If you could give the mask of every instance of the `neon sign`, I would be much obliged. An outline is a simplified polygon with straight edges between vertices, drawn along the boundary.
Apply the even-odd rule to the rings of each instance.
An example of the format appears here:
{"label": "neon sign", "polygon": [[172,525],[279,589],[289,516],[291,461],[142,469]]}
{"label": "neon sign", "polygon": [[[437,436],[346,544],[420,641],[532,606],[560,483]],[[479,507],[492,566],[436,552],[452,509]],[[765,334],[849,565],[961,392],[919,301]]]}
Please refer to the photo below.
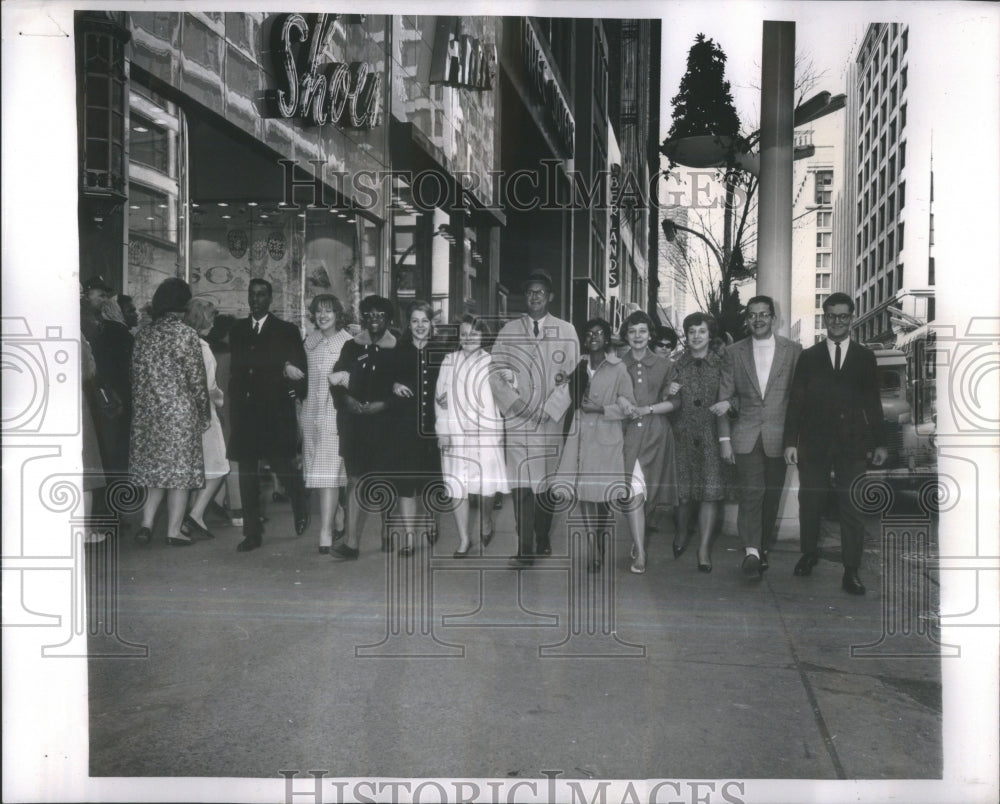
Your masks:
{"label": "neon sign", "polygon": [[[286,14],[277,19],[274,31],[274,48],[278,55],[278,74],[285,86],[265,93],[274,115],[284,118],[298,117],[310,125],[321,126],[327,123],[358,129],[372,129],[381,122],[382,77],[365,62],[320,64],[320,54],[336,15],[318,14],[311,30],[302,14]],[[308,42],[309,47],[304,59],[296,59],[295,51]]]}

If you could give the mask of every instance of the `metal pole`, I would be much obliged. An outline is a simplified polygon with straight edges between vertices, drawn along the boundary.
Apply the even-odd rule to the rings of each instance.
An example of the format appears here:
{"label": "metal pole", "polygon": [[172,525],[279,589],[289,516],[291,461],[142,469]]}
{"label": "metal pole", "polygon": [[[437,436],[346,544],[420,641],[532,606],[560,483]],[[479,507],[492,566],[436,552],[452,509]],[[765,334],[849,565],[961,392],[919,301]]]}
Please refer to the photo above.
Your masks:
{"label": "metal pole", "polygon": [[793,176],[794,84],[795,22],[764,21],[763,26],[762,51],[760,180],[759,187],[757,292],[774,298],[778,314],[777,331],[787,337],[790,328],[791,302]]}

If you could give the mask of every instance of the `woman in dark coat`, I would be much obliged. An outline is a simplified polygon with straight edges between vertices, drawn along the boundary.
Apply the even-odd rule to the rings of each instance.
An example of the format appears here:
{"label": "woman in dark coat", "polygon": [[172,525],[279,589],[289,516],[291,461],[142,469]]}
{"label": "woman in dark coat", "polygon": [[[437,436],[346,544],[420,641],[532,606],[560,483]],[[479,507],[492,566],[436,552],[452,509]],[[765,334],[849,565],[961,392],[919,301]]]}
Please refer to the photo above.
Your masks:
{"label": "woman in dark coat", "polygon": [[[366,507],[376,505],[384,493],[370,484],[379,475],[394,470],[395,431],[389,409],[394,397],[392,388],[399,376],[397,340],[389,330],[393,314],[392,303],[384,297],[372,295],[363,299],[359,306],[363,329],[344,345],[330,378],[338,411],[337,425],[340,436],[340,453],[344,460],[347,474],[347,530],[344,540],[331,547],[330,556],[338,562],[358,558],[360,538],[367,519]],[[362,478],[366,483],[359,488]]]}
{"label": "woman in dark coat", "polygon": [[[441,458],[435,431],[435,389],[444,351],[434,346],[433,308],[427,301],[416,300],[408,306],[406,314],[407,327],[398,345],[398,380],[393,386],[394,396],[392,414],[395,419],[397,436],[393,452],[399,477],[394,482],[399,498],[400,512],[405,523],[405,543],[400,548],[400,555],[412,555],[418,496],[422,496],[429,485],[441,478]],[[432,543],[436,537],[436,528],[433,524],[427,532],[428,541]]]}
{"label": "woman in dark coat", "polygon": [[190,490],[204,485],[202,434],[210,425],[209,401],[205,368],[198,334],[181,320],[192,292],[183,280],[171,276],[155,290],[152,302],[152,323],[139,331],[135,338],[132,363],[133,415],[130,448],[130,468],[136,482],[148,488],[142,514],[142,525],[134,538],[144,543],[150,540],[156,512],[166,494],[168,508],[167,543],[173,545],[189,545],[193,540],[180,532]]}

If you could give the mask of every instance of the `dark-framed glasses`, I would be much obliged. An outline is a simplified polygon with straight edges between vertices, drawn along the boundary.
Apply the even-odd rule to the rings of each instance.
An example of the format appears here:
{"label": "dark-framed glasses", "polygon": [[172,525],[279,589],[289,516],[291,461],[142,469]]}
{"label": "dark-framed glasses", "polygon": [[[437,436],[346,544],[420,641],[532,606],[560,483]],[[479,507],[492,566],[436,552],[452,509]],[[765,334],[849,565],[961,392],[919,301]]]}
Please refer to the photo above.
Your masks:
{"label": "dark-framed glasses", "polygon": [[848,323],[854,314],[848,313],[836,314],[832,313],[824,313],[825,319],[830,323]]}
{"label": "dark-framed glasses", "polygon": [[750,320],[766,320],[771,318],[772,314],[769,312],[754,312],[750,313],[747,313],[747,318]]}

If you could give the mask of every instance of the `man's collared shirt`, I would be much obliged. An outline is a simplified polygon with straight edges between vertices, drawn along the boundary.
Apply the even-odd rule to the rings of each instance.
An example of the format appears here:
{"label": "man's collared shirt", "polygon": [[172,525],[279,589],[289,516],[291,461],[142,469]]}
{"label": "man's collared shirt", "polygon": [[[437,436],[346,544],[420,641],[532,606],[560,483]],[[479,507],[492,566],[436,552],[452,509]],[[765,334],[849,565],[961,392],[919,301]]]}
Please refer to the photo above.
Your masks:
{"label": "man's collared shirt", "polygon": [[[840,368],[842,369],[848,353],[851,342],[851,338],[844,338],[841,342],[841,353]],[[826,341],[830,359],[831,366],[836,366],[835,353],[836,355],[836,342],[827,336]]]}
{"label": "man's collared shirt", "polygon": [[263,326],[269,315],[267,312],[263,317],[258,320],[253,318],[252,313],[250,317],[252,330],[256,333],[260,334],[259,333],[262,329]]}
{"label": "man's collared shirt", "polygon": [[752,338],[753,355],[761,397],[764,395],[773,362],[776,342],[773,333],[766,339]]}

